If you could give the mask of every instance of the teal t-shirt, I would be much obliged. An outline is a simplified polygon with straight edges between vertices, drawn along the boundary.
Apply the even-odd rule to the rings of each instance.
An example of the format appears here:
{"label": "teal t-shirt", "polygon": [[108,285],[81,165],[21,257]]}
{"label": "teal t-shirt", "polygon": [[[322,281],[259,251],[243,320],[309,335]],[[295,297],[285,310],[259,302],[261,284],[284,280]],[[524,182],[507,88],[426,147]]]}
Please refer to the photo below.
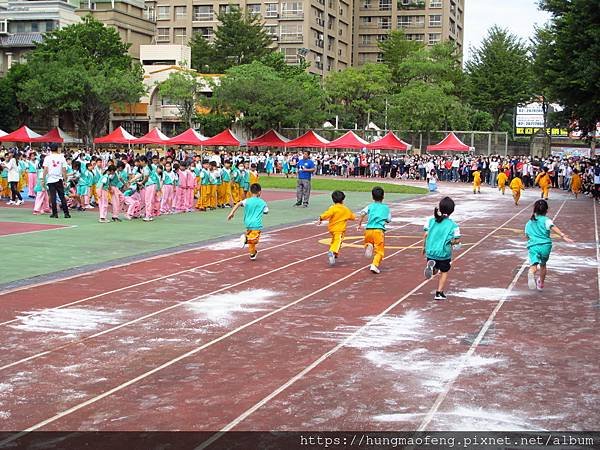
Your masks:
{"label": "teal t-shirt", "polygon": [[244,223],[247,230],[261,230],[263,227],[263,214],[268,214],[268,207],[266,202],[259,197],[253,197],[255,196],[245,199],[241,202],[244,209]]}
{"label": "teal t-shirt", "polygon": [[448,218],[444,218],[441,222],[437,222],[433,216],[424,227],[424,231],[428,233],[425,244],[425,251],[427,259],[442,260],[447,260],[452,258],[452,247],[451,243],[453,239],[459,239],[461,236],[459,226],[452,220]]}
{"label": "teal t-shirt", "polygon": [[528,239],[527,246],[529,248],[536,245],[545,245],[552,244],[552,240],[550,236],[551,230],[554,225],[553,221],[549,218],[545,216],[540,216],[536,215],[536,220],[532,220],[528,221],[525,227],[525,233]]}
{"label": "teal t-shirt", "polygon": [[378,202],[374,202],[369,205],[362,210],[360,214],[368,216],[368,221],[365,229],[377,229],[386,230],[386,223],[391,222],[391,213],[388,205]]}

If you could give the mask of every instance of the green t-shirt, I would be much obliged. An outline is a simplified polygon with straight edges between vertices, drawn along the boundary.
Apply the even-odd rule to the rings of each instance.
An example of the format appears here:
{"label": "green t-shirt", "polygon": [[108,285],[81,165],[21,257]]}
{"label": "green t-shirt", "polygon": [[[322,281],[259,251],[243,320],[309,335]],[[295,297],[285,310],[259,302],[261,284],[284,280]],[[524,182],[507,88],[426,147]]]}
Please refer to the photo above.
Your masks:
{"label": "green t-shirt", "polygon": [[452,258],[452,240],[461,238],[459,226],[452,220],[448,218],[444,218],[441,222],[437,222],[433,216],[424,227],[424,231],[428,233],[425,244],[425,251],[427,259],[442,260],[447,260]]}
{"label": "green t-shirt", "polygon": [[367,215],[368,217],[368,221],[365,229],[380,229],[385,231],[386,227],[386,223],[391,222],[391,213],[388,205],[384,204],[380,202],[373,202],[362,210],[360,214],[364,216]]}
{"label": "green t-shirt", "polygon": [[253,197],[255,196],[245,199],[241,202],[244,209],[244,223],[247,230],[261,230],[263,227],[263,214],[268,214],[268,207],[266,202],[259,197]]}
{"label": "green t-shirt", "polygon": [[525,233],[528,239],[527,246],[529,248],[536,245],[545,245],[552,244],[552,240],[550,236],[551,230],[554,225],[553,221],[549,218],[545,216],[540,216],[536,215],[536,220],[529,220],[525,227]]}

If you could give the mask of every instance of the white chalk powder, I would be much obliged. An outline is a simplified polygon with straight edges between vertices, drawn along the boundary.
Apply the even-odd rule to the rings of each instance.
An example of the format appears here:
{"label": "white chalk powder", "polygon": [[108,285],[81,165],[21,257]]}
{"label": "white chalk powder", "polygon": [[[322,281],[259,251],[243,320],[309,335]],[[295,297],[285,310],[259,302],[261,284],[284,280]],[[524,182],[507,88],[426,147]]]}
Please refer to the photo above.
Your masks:
{"label": "white chalk powder", "polygon": [[96,330],[103,325],[114,325],[120,323],[121,311],[104,311],[81,308],[65,308],[63,309],[47,309],[39,311],[26,312],[25,315],[17,317],[19,321],[17,324],[11,325],[11,328],[23,331],[45,333],[55,333],[67,335],[76,335],[82,333]]}
{"label": "white chalk powder", "polygon": [[272,303],[273,299],[280,294],[276,292],[264,289],[252,289],[233,293],[226,293],[210,296],[188,304],[188,308],[201,315],[209,321],[222,325],[228,324],[237,314],[245,312],[255,312],[265,310],[264,306]]}

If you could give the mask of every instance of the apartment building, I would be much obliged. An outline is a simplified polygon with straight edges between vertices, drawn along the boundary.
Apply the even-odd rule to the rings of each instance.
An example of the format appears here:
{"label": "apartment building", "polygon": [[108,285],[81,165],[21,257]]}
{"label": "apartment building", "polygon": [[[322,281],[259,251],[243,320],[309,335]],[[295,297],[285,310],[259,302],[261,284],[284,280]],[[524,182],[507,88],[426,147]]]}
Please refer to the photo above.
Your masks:
{"label": "apartment building", "polygon": [[240,0],[234,4],[225,0],[145,0],[150,14],[156,19],[156,43],[187,44],[194,33],[201,33],[208,41],[212,40],[218,23],[217,15],[226,11],[234,5],[248,10],[261,16],[276,48],[284,54],[287,63],[296,64],[303,60],[311,63],[310,72],[323,75],[330,71],[339,71],[351,65],[352,53],[352,36],[353,0]]}
{"label": "apartment building", "polygon": [[432,45],[442,41],[454,41],[462,58],[463,51],[464,7],[464,0],[355,0],[354,12],[355,34],[353,53],[353,65],[359,65],[369,62],[381,61],[382,55],[378,46],[379,42],[387,39],[389,32],[395,30],[404,30],[407,39],[413,40]]}

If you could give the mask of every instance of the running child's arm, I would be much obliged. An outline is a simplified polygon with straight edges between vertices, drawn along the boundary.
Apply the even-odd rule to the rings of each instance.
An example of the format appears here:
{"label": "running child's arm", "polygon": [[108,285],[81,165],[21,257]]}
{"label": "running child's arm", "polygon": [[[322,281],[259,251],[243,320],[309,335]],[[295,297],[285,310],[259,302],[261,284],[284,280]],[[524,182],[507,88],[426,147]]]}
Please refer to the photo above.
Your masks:
{"label": "running child's arm", "polygon": [[359,222],[357,226],[357,230],[361,230],[362,224],[364,220],[364,219],[368,214],[368,207],[360,211],[360,217]]}
{"label": "running child's arm", "polygon": [[560,235],[563,240],[568,243],[573,243],[575,242],[571,239],[565,234],[555,225],[552,227],[555,232]]}
{"label": "running child's arm", "polygon": [[227,220],[231,220],[234,216],[236,212],[243,204],[244,200],[241,201],[237,203],[229,214],[227,218]]}

